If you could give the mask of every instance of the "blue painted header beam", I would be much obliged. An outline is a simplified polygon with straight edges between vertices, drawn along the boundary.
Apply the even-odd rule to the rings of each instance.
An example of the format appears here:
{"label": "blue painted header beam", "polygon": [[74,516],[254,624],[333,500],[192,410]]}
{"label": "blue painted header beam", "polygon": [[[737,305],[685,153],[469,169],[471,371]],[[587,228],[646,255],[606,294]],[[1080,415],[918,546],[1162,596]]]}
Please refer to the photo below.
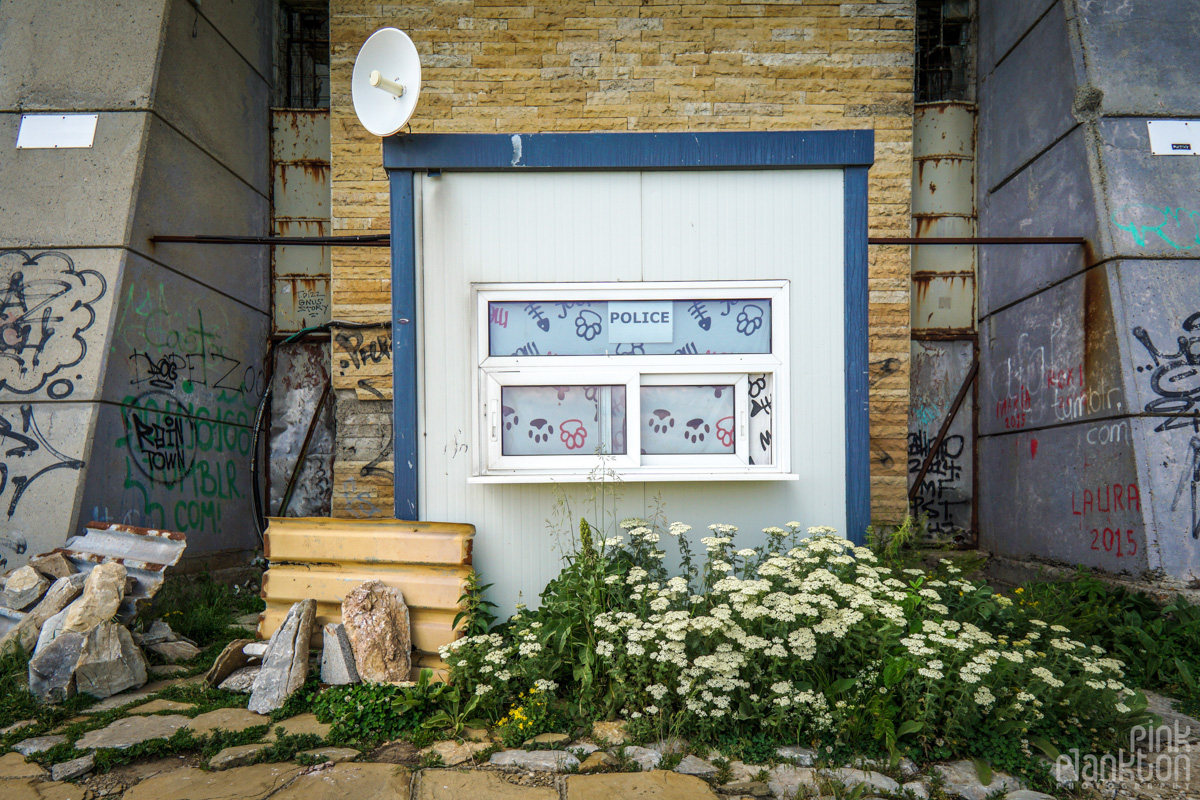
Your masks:
{"label": "blue painted header beam", "polygon": [[873,162],[874,131],[783,131],[771,132],[559,133],[523,134],[434,134],[396,135],[383,140],[384,167],[391,170],[494,170],[509,169],[588,170],[718,169],[870,166]]}
{"label": "blue painted header beam", "polygon": [[394,323],[395,516],[399,519],[418,520],[416,321],[416,216],[413,204],[413,173],[418,170],[623,170],[829,168],[844,169],[844,281],[846,502],[847,538],[862,544],[870,517],[867,242],[868,169],[873,163],[874,131],[853,131],[483,134],[421,134],[390,137],[384,140],[384,164],[391,181],[392,300]]}

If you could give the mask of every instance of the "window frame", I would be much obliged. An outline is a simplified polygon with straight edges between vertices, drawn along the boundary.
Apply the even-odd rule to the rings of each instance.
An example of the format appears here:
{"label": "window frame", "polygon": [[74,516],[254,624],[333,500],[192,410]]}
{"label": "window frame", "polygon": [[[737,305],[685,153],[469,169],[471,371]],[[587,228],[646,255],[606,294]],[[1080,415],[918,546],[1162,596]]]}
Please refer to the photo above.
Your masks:
{"label": "window frame", "polygon": [[[789,279],[766,280],[570,283],[472,283],[471,299],[476,327],[472,356],[472,434],[476,455],[472,460],[471,483],[523,483],[580,482],[595,478],[599,472],[627,482],[672,481],[797,480],[790,470],[790,334]],[[490,356],[488,303],[668,300],[771,300],[771,353],[760,354]],[[504,385],[582,385],[626,385],[626,456],[605,455],[497,456],[502,436],[491,442],[491,405]],[[704,385],[735,384],[735,442],[735,454],[642,455],[640,451],[641,385]],[[749,405],[747,387],[749,375],[767,374],[773,387],[772,464],[749,465]]]}

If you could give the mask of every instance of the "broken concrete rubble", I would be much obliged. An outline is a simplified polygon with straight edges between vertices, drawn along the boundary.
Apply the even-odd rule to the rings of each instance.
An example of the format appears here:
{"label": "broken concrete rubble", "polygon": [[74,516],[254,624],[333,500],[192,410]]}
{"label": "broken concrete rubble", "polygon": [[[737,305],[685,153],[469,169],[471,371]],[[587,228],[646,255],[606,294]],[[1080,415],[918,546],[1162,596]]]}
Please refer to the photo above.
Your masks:
{"label": "broken concrete rubble", "polygon": [[25,565],[15,571],[5,582],[3,592],[0,592],[0,605],[10,609],[20,611],[30,607],[40,599],[49,587],[49,581],[32,567]]}
{"label": "broken concrete rubble", "polygon": [[267,714],[282,706],[288,697],[303,685],[307,676],[310,643],[316,608],[315,600],[307,599],[294,604],[289,611],[282,625],[272,636],[259,673],[255,679],[248,708],[256,713]]}
{"label": "broken concrete rubble", "polygon": [[361,584],[346,596],[342,604],[342,621],[352,649],[358,674],[364,682],[391,683],[404,682],[410,680],[412,643],[408,608],[400,591],[376,579]]}
{"label": "broken concrete rubble", "polygon": [[86,636],[75,666],[76,690],[100,698],[106,698],[129,688],[140,687],[147,682],[147,662],[142,652],[135,644],[129,630],[114,622],[105,622],[92,629]]}
{"label": "broken concrete rubble", "polygon": [[26,653],[32,652],[37,644],[40,632],[47,621],[61,612],[81,593],[85,579],[85,575],[73,574],[58,579],[53,583],[40,602],[0,639],[0,652],[4,651],[12,642],[19,642]]}
{"label": "broken concrete rubble", "polygon": [[124,596],[126,573],[124,565],[116,562],[105,562],[95,566],[87,576],[81,596],[69,606],[63,626],[64,632],[86,633],[101,623],[115,617]]}

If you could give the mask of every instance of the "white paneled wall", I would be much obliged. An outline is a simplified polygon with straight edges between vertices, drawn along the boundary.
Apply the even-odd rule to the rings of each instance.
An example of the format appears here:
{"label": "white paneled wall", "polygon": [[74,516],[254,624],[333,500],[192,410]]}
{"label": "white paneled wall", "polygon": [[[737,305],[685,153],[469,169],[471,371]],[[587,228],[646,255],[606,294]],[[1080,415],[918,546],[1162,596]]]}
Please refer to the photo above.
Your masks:
{"label": "white paneled wall", "polygon": [[[652,172],[452,173],[419,179],[423,321],[420,501],[422,519],[476,524],[474,563],[506,615],[520,597],[529,604],[562,564],[555,533],[547,523],[566,502],[574,516],[613,524],[626,516],[650,516],[660,502],[667,519],[691,523],[696,538],[710,522],[738,524],[746,547],[760,542],[762,528],[795,520],[807,525],[845,526],[845,454],[843,308],[843,182],[840,170],[773,170],[755,171]],[[783,278],[791,280],[791,408],[775,408],[776,426],[786,419],[791,426],[792,468],[799,481],[715,483],[625,483],[614,488],[582,484],[468,484],[473,454],[471,390],[474,380],[472,282],[679,281]]]}

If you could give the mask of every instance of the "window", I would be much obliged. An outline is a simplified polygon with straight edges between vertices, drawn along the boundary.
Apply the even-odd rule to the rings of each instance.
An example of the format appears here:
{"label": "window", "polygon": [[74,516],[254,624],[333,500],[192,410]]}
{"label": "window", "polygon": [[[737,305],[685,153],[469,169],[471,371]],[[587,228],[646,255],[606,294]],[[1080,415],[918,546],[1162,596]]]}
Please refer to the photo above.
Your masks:
{"label": "window", "polygon": [[600,468],[632,481],[768,479],[788,479],[787,404],[788,281],[744,281],[738,282],[603,284],[486,284],[474,286],[477,327],[476,482],[532,482],[550,480],[585,480]]}

